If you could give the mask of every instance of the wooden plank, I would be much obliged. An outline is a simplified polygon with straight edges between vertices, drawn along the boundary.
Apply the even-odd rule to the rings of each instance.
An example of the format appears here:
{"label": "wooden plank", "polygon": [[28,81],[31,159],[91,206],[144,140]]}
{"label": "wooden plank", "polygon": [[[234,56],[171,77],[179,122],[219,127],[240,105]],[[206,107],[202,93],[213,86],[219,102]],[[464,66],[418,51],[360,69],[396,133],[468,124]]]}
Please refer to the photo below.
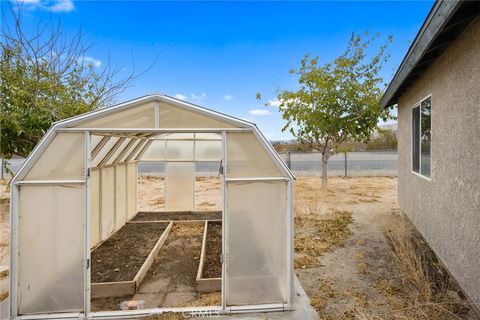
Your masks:
{"label": "wooden plank", "polygon": [[220,210],[193,210],[189,211],[140,211],[137,213],[155,213],[160,212],[170,214],[180,214],[184,213],[189,214],[200,214],[215,213],[220,214],[223,212]]}
{"label": "wooden plank", "polygon": [[148,270],[151,266],[156,256],[163,245],[171,230],[174,222],[170,222],[169,224],[161,236],[148,256],[137,273],[133,281],[134,281],[136,288],[139,288],[142,281],[146,274]]}
{"label": "wooden plank", "polygon": [[197,279],[197,291],[200,292],[217,292],[221,291],[221,278],[210,278],[208,279]]}
{"label": "wooden plank", "polygon": [[9,267],[7,266],[0,266],[0,279],[2,279],[8,277],[9,273]]}
{"label": "wooden plank", "polygon": [[91,298],[117,297],[118,296],[131,295],[135,294],[135,281],[121,281],[119,282],[114,282],[92,283],[91,286]]}
{"label": "wooden plank", "polygon": [[206,221],[216,222],[220,222],[223,220],[219,219],[206,220],[202,219],[204,220],[150,220],[144,221],[140,220],[132,221],[128,221],[125,223],[129,224],[148,223],[168,223],[172,222],[179,223],[202,223]]}
{"label": "wooden plank", "polygon": [[205,257],[207,253],[206,250],[206,244],[208,233],[208,226],[209,222],[221,222],[221,220],[209,220],[205,222],[205,226],[204,233],[202,241],[202,246],[198,270],[196,278],[197,286],[197,292],[216,292],[221,291],[221,278],[203,278],[203,269],[205,261]]}
{"label": "wooden plank", "polygon": [[203,238],[202,240],[201,255],[200,253],[199,265],[196,278],[198,284],[198,280],[202,278],[203,268],[205,258],[206,244],[207,235],[208,229],[208,221],[205,221]]}

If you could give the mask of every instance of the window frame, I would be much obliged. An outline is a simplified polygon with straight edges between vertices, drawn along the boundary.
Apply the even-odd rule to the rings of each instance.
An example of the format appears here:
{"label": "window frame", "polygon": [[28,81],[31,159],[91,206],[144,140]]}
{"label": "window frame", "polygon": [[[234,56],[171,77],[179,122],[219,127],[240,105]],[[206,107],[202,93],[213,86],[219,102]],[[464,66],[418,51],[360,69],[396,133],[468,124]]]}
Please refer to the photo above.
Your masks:
{"label": "window frame", "polygon": [[[428,180],[426,181],[431,181],[433,176],[432,163],[432,149],[430,144],[430,177],[427,176],[421,173],[421,166],[422,162],[421,157],[422,157],[421,148],[421,142],[422,130],[421,126],[422,122],[422,116],[421,103],[430,98],[430,107],[431,109],[433,104],[432,101],[432,94],[429,94],[418,101],[411,106],[410,111],[410,137],[411,135],[410,144],[410,165],[411,173],[422,178]],[[418,132],[419,136],[418,145],[418,151],[419,155],[418,160],[418,172],[414,171],[413,160],[414,155],[413,148],[414,139],[413,126],[413,110],[418,107],[419,109],[419,119],[418,123],[419,125]],[[430,140],[432,136],[432,116],[430,119]]]}

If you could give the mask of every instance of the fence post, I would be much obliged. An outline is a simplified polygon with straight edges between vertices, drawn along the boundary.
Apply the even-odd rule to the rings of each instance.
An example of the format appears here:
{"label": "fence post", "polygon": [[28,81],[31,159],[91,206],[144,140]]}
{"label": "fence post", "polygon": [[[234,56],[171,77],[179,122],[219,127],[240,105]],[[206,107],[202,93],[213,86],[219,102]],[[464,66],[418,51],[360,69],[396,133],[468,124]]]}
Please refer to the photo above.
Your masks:
{"label": "fence post", "polygon": [[344,174],[346,178],[347,176],[347,153],[345,150],[344,155]]}

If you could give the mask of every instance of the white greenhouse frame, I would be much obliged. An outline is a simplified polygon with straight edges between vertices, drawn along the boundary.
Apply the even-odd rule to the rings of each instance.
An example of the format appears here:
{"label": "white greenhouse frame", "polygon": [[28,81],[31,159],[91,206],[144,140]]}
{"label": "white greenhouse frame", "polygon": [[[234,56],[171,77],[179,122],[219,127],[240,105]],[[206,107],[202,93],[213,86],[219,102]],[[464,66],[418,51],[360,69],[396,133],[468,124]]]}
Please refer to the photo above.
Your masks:
{"label": "white greenhouse frame", "polygon": [[[161,94],[153,94],[119,104],[112,107],[101,109],[55,123],[35,148],[11,181],[10,220],[11,231],[10,240],[10,292],[9,305],[10,319],[102,319],[127,318],[171,312],[208,311],[224,314],[246,312],[257,312],[293,310],[294,292],[293,247],[294,232],[293,189],[294,176],[255,124]],[[281,267],[286,269],[285,290],[286,301],[276,303],[227,305],[227,263],[222,263],[222,278],[221,307],[158,308],[129,311],[104,311],[92,312],[90,306],[90,276],[91,232],[91,172],[92,154],[101,150],[112,136],[130,139],[124,148],[115,158],[111,166],[123,163],[128,176],[128,163],[135,163],[135,178],[138,170],[136,159],[141,157],[149,145],[148,138],[164,133],[214,133],[221,134],[223,163],[224,167],[221,186],[222,200],[222,256],[224,261],[229,258],[225,253],[229,231],[228,224],[227,193],[229,184],[286,181],[286,213],[281,216],[286,230],[284,246],[286,265]],[[19,229],[20,203],[19,196],[21,186],[48,185],[52,186],[67,185],[79,185],[84,187],[85,192],[84,205],[85,211],[83,232],[84,240],[83,280],[84,304],[83,312],[71,312],[19,314],[19,264]],[[83,133],[85,137],[84,161],[86,170],[83,174],[84,179],[42,180],[24,180],[27,175],[50,144],[58,133]],[[227,146],[228,135],[237,132],[245,132],[252,133],[258,143],[281,174],[277,176],[228,177]],[[146,105],[153,104],[155,119],[153,127],[76,127],[88,121],[103,119],[111,115]],[[161,127],[160,110],[164,104],[172,108],[176,108],[231,125],[229,127],[201,128],[183,127],[173,128]],[[104,166],[124,140],[120,138],[101,161]],[[111,136],[98,142],[96,151],[91,145],[91,138],[93,134]],[[140,142],[142,137],[148,143]]]}

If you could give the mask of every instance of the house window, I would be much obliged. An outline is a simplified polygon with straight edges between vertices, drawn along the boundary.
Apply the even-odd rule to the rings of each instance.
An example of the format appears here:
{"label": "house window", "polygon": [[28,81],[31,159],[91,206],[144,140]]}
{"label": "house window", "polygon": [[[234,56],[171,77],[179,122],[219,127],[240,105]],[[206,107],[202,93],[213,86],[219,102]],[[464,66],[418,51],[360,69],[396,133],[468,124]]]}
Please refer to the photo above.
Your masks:
{"label": "house window", "polygon": [[412,170],[426,177],[430,178],[431,174],[431,97],[428,97],[412,109]]}

